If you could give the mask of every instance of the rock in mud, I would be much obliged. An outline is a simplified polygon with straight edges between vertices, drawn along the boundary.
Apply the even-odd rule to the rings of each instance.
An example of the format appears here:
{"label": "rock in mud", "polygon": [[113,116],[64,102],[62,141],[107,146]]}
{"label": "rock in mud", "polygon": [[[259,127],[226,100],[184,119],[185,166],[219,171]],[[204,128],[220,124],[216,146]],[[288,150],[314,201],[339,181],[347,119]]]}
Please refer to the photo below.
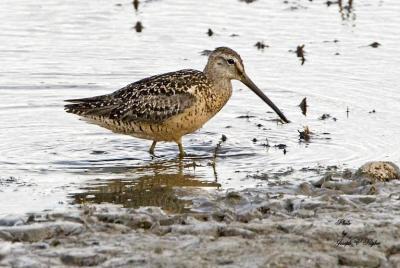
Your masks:
{"label": "rock in mud", "polygon": [[1,218],[0,219],[0,226],[10,226],[21,225],[25,223],[26,222],[26,218],[19,216],[5,216]]}
{"label": "rock in mud", "polygon": [[340,253],[338,257],[339,259],[339,264],[342,265],[348,266],[363,267],[380,267],[381,265],[385,260],[386,259],[384,254],[382,253],[366,249],[364,250],[360,250],[356,252],[346,252]]}
{"label": "rock in mud", "polygon": [[21,256],[21,257],[11,260],[9,264],[14,268],[38,268],[42,267],[39,262],[35,261],[33,258],[26,256]]}
{"label": "rock in mud", "polygon": [[370,182],[383,181],[400,180],[400,170],[398,166],[392,162],[378,161],[368,162],[359,168],[355,174],[354,173],[353,179],[366,179],[370,181]]}
{"label": "rock in mud", "polygon": [[52,222],[48,223],[40,223],[28,225],[7,227],[0,227],[0,238],[9,241],[16,241],[37,242],[42,240],[51,238],[60,234],[66,235],[78,234],[82,232],[84,228],[81,224],[68,222]]}
{"label": "rock in mud", "polygon": [[67,265],[82,266],[95,266],[100,264],[106,261],[107,258],[103,255],[87,250],[88,251],[82,250],[75,250],[77,251],[72,251],[62,254],[60,258],[63,263]]}

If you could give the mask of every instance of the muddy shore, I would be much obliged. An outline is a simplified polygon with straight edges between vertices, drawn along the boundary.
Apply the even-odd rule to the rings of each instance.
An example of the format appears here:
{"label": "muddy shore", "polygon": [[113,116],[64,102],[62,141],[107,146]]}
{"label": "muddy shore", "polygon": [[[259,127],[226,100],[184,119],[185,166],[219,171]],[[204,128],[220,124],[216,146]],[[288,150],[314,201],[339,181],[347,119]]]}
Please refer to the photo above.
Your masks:
{"label": "muddy shore", "polygon": [[157,207],[143,207],[136,209],[123,208],[106,204],[76,206],[63,213],[51,212],[17,216],[8,216],[0,219],[0,267],[53,267],[76,266],[126,267],[336,267],[341,265],[348,267],[398,267],[400,261],[400,174],[396,165],[380,162],[367,164],[354,173],[328,174],[313,183],[303,183],[293,188],[293,193],[272,195],[261,189],[247,189],[242,191],[228,192],[207,191],[202,189],[176,189],[176,195],[192,204],[185,213],[168,213]]}

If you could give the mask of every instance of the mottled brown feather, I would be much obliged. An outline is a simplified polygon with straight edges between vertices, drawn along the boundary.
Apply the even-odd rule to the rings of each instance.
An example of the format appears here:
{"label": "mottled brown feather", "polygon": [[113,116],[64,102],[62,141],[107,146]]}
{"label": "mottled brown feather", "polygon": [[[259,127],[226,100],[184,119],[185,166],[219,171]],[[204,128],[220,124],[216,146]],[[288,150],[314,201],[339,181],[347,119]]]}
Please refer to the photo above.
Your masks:
{"label": "mottled brown feather", "polygon": [[196,99],[194,92],[210,86],[206,76],[200,71],[188,69],[149,77],[130,84],[110,94],[90,98],[67,100],[67,101],[76,103],[65,105],[66,111],[72,113],[91,118],[100,117],[121,121],[136,122],[161,122],[173,116],[181,113],[186,109],[192,106]]}

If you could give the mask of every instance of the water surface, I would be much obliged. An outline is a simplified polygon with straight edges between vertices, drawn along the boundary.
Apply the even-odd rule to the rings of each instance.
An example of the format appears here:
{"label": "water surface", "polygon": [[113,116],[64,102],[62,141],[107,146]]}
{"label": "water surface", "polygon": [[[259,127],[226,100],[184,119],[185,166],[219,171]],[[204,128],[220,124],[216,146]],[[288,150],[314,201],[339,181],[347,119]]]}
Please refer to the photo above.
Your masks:
{"label": "water surface", "polygon": [[[204,187],[211,190],[240,189],[250,187],[269,187],[277,182],[294,184],[320,175],[305,168],[333,166],[355,168],[369,160],[389,160],[400,163],[400,100],[399,83],[400,49],[397,42],[400,31],[400,3],[396,1],[354,1],[351,8],[334,4],[327,6],[325,1],[255,1],[249,4],[244,1],[227,0],[210,2],[179,0],[140,1],[137,11],[130,1],[104,0],[78,1],[45,0],[38,2],[22,0],[0,2],[0,53],[2,63],[0,67],[0,214],[64,208],[75,202],[111,202],[127,206],[158,205],[174,211],[184,209],[186,205],[170,194],[175,187]],[[275,122],[276,117],[264,103],[242,84],[234,82],[234,94],[228,105],[199,131],[184,138],[184,145],[191,156],[180,162],[177,158],[177,146],[167,142],[157,146],[157,158],[151,158],[147,152],[151,142],[112,133],[97,126],[90,125],[63,111],[63,100],[109,93],[139,79],[152,75],[186,68],[203,69],[207,59],[201,51],[226,45],[238,51],[244,60],[248,75],[283,110],[292,123],[283,125]],[[310,142],[299,141],[299,132],[307,125],[313,133]],[[304,43],[305,60],[303,66],[293,51]],[[214,150],[223,133],[228,139],[223,143],[213,166]],[[305,96],[309,104],[307,116],[302,115],[298,105]],[[269,46],[259,51],[253,44],[261,40]],[[134,27],[139,20],[144,26],[139,34]],[[376,48],[367,46],[374,42],[382,44]],[[210,37],[206,34],[210,27],[215,34]],[[324,114],[331,114],[326,120],[318,119]],[[286,152],[275,145],[286,144]]]}

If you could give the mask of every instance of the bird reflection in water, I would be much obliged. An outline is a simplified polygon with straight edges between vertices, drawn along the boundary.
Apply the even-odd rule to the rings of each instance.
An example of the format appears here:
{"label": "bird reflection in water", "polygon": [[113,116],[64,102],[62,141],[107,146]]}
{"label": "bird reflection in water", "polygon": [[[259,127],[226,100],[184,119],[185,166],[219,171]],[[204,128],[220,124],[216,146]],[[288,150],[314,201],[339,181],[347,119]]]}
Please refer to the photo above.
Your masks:
{"label": "bird reflection in water", "polygon": [[131,168],[129,171],[133,173],[132,178],[102,180],[101,182],[97,181],[83,188],[83,192],[70,194],[74,203],[80,204],[101,203],[108,203],[120,205],[129,208],[137,208],[143,206],[157,206],[168,212],[178,213],[187,212],[191,202],[187,200],[183,200],[178,197],[176,193],[176,188],[219,188],[221,185],[215,181],[201,181],[192,174],[184,174],[184,168],[181,161],[175,168],[175,170],[171,170],[171,166],[166,166],[158,164],[152,164],[146,167],[140,167],[137,171],[141,173],[147,169],[147,174],[138,177],[134,175]]}
{"label": "bird reflection in water", "polygon": [[[336,1],[327,1],[326,3],[328,7],[334,4],[337,4],[339,8],[339,12],[341,17],[343,21],[351,21],[355,22],[356,18],[356,15],[354,11],[354,1],[352,0],[347,0],[347,4],[346,5],[346,0],[338,0]],[[355,26],[355,24],[352,25]]]}
{"label": "bird reflection in water", "polygon": [[[346,5],[343,4],[343,0],[339,0],[338,3],[339,7],[339,11],[343,20],[351,21],[355,21],[356,17],[356,15],[354,12],[353,4],[353,0],[348,0],[348,4]],[[355,26],[354,24],[353,26]]]}

